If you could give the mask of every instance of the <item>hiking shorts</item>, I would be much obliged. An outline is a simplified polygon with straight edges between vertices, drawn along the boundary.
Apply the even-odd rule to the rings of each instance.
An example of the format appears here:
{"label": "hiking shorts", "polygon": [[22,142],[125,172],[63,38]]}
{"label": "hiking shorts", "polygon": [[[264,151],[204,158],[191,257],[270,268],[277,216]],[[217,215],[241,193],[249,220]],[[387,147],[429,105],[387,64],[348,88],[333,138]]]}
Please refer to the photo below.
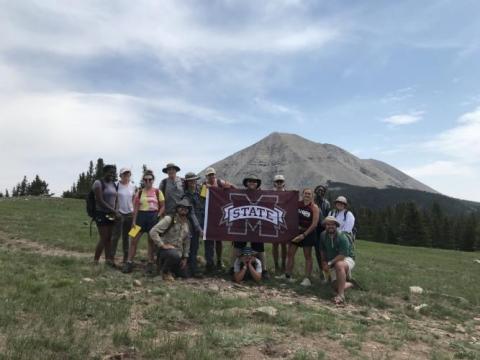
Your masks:
{"label": "hiking shorts", "polygon": [[301,241],[297,243],[291,243],[299,247],[311,247],[315,246],[316,239],[316,235],[315,231],[311,233]]}
{"label": "hiking shorts", "polygon": [[[264,252],[264,243],[256,242],[251,242],[251,247],[253,251],[258,252]],[[237,249],[242,249],[246,247],[247,243],[248,242],[234,242],[234,248]]]}
{"label": "hiking shorts", "polygon": [[139,211],[137,215],[136,224],[137,225],[141,227],[141,232],[143,233],[147,232],[147,234],[158,221],[158,211]]}
{"label": "hiking shorts", "polygon": [[[347,280],[351,278],[351,273],[354,267],[355,267],[355,263],[354,259],[350,257],[346,257],[343,261],[347,263],[348,267]],[[331,282],[337,281],[336,280],[336,272],[335,268],[331,268],[329,272],[330,274],[330,278]]]}
{"label": "hiking shorts", "polygon": [[115,221],[114,217],[110,215],[110,213],[105,212],[96,210],[94,220],[97,226],[113,226],[115,222]]}

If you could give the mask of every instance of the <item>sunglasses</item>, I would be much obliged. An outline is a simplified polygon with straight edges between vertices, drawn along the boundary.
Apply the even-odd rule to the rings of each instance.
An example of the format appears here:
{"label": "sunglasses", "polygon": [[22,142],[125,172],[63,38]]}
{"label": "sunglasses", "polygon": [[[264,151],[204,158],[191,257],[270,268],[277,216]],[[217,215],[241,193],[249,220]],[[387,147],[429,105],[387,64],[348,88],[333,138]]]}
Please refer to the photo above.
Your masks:
{"label": "sunglasses", "polygon": [[148,182],[154,181],[153,180],[153,178],[143,178],[143,181]]}
{"label": "sunglasses", "polygon": [[277,184],[282,184],[285,182],[282,180],[278,180],[274,182]]}

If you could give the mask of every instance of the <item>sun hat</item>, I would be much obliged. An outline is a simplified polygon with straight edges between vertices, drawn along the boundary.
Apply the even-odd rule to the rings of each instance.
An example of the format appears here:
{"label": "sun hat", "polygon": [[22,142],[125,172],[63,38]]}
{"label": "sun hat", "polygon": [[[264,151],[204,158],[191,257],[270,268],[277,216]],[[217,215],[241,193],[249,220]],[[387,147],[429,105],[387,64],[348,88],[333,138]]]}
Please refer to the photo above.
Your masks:
{"label": "sun hat", "polygon": [[172,163],[167,163],[167,165],[162,170],[163,173],[167,173],[169,168],[174,168],[178,173],[180,170],[180,169],[176,164]]}
{"label": "sun hat", "polygon": [[210,167],[206,169],[205,174],[207,176],[213,174],[215,175],[216,174],[216,170],[212,167]]}
{"label": "sun hat", "polygon": [[257,190],[261,185],[261,180],[255,175],[249,175],[243,179],[243,183],[244,187],[247,187],[247,182],[250,181],[255,181],[257,184]]}
{"label": "sun hat", "polygon": [[285,179],[284,175],[278,174],[279,175],[275,175],[274,178],[274,182],[281,181],[285,181]]}
{"label": "sun hat", "polygon": [[127,172],[130,172],[131,174],[131,169],[127,167],[123,167],[122,169],[121,167],[119,174],[121,175]]}
{"label": "sun hat", "polygon": [[245,247],[241,249],[240,256],[249,256],[254,255],[257,253],[254,250],[249,247]]}
{"label": "sun hat", "polygon": [[176,204],[176,208],[180,207],[184,207],[190,209],[191,207],[191,206],[190,202],[186,199],[183,199],[179,200]]}
{"label": "sun hat", "polygon": [[346,205],[348,205],[348,203],[346,197],[342,196],[339,196],[335,201],[335,203],[339,202],[342,203]]}
{"label": "sun hat", "polygon": [[200,177],[196,175],[196,174],[192,172],[189,172],[185,174],[185,181],[196,180],[198,180]]}
{"label": "sun hat", "polygon": [[323,221],[324,226],[327,222],[334,222],[338,228],[340,225],[340,224],[337,219],[333,216],[327,216]]}

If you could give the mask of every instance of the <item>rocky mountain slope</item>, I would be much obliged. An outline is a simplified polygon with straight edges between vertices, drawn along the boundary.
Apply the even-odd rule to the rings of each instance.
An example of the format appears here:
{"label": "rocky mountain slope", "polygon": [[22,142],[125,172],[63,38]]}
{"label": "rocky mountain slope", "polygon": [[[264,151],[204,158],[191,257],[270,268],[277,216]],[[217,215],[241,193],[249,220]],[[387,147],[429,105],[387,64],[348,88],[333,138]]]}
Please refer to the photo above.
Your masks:
{"label": "rocky mountain slope", "polygon": [[335,145],[317,143],[306,139],[294,134],[273,133],[258,142],[212,165],[220,176],[236,184],[241,184],[243,177],[249,174],[255,174],[262,179],[264,189],[272,188],[272,179],[275,174],[282,174],[286,177],[288,187],[294,189],[300,189],[306,186],[313,186],[330,182],[335,182],[364,187],[371,187],[381,189],[392,187],[417,190],[435,193],[437,192],[433,189],[391,166],[378,160],[368,159],[361,159]]}

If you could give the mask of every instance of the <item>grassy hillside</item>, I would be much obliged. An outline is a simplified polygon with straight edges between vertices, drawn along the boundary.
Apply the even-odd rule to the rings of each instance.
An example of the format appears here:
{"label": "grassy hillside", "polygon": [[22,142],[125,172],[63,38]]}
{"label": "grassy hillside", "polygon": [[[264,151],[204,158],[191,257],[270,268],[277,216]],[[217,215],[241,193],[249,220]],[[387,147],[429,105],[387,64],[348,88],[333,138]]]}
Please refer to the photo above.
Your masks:
{"label": "grassy hillside", "polygon": [[[341,358],[382,359],[480,359],[480,265],[474,261],[480,254],[395,246],[358,241],[357,254],[358,266],[353,274],[367,291],[354,290],[347,294],[348,305],[344,308],[334,308],[330,303],[331,291],[315,279],[313,288],[307,289],[273,280],[262,286],[233,286],[226,276],[165,284],[159,278],[145,279],[140,271],[127,275],[91,263],[96,236],[91,239],[83,201],[59,199],[0,199],[0,296],[0,359],[105,358],[173,358],[180,359],[253,358],[330,359]],[[425,291],[423,295],[411,295],[408,288],[413,285],[421,286]],[[300,278],[303,264],[300,252],[297,256],[296,275]],[[278,313],[269,315],[262,312],[264,306],[274,307]],[[428,304],[418,312],[414,309],[421,304]],[[224,259],[228,263],[228,250]]]}

